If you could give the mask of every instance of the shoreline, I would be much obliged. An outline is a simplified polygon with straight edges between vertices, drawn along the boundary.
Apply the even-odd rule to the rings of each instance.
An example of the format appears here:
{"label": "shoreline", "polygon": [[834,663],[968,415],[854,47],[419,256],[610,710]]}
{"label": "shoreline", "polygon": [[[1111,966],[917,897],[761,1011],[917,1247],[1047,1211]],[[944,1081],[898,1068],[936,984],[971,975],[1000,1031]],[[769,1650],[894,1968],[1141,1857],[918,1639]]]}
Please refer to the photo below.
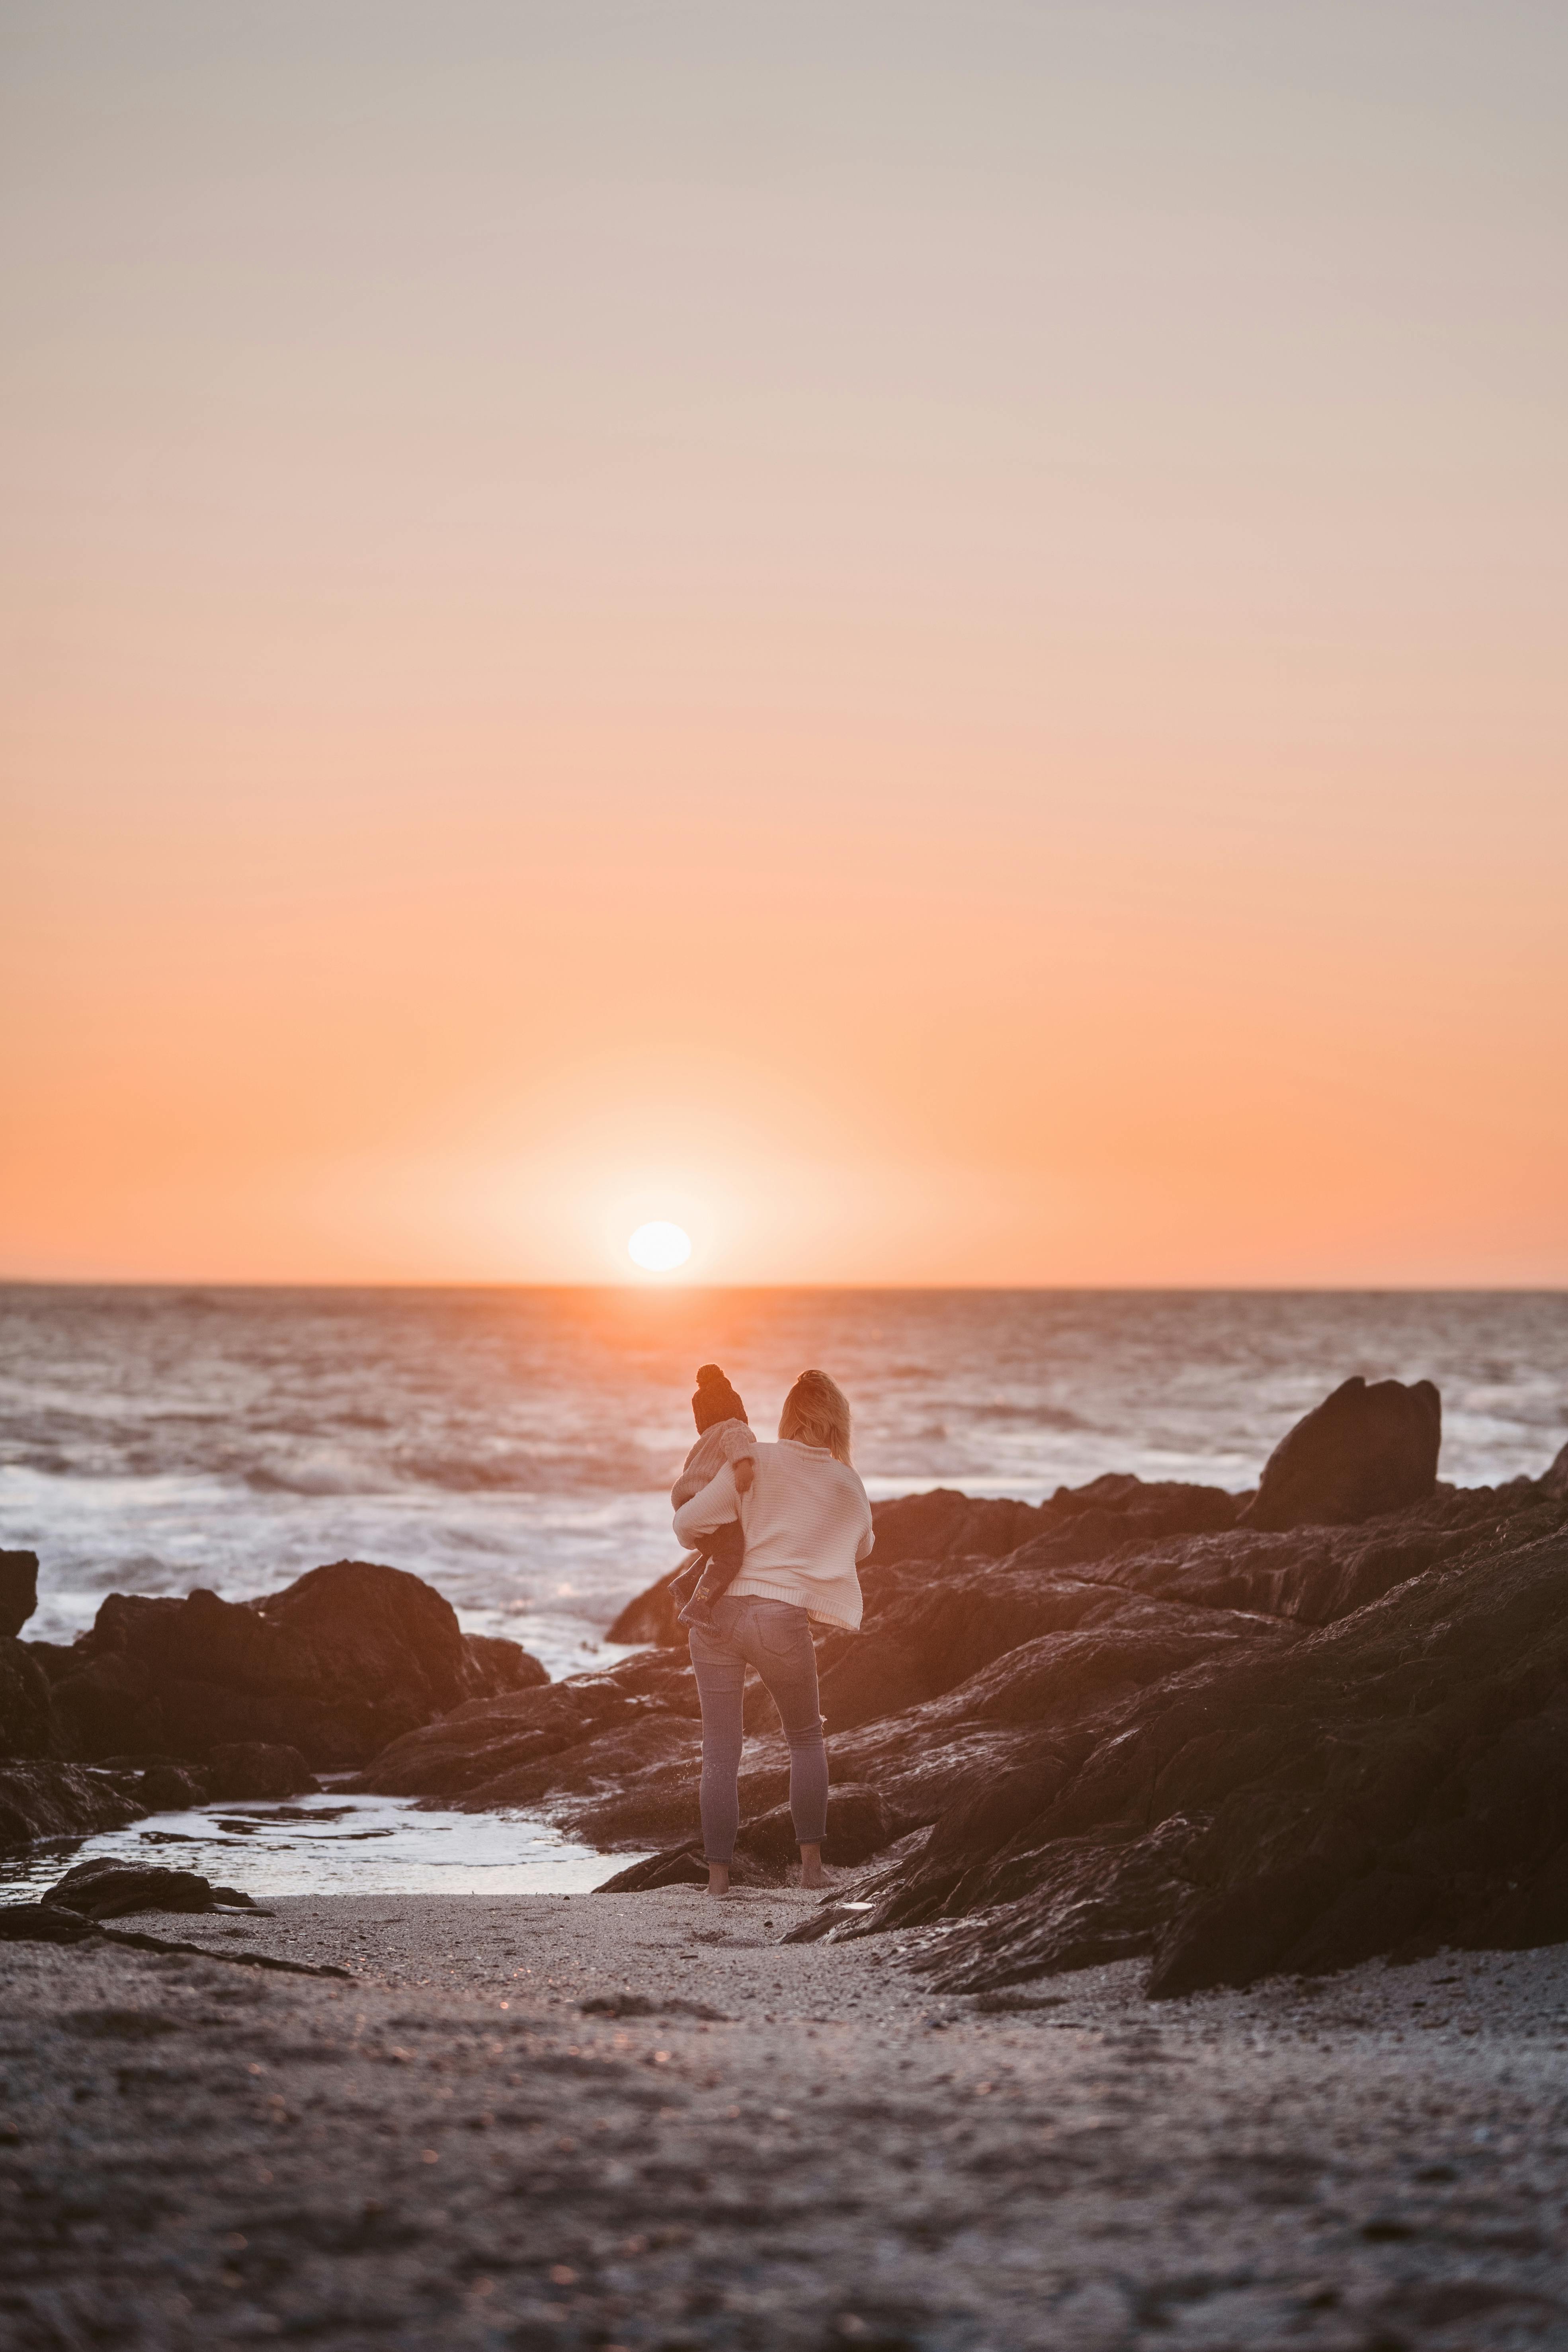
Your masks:
{"label": "shoreline", "polygon": [[[1563,2216],[1550,2178],[1568,2144],[1568,1951],[1458,1955],[1150,2004],[1136,1961],[1087,1969],[999,1996],[939,1996],[916,1967],[922,1937],[781,1944],[816,1901],[789,1887],[742,1891],[721,1902],[674,1887],[639,1895],[280,1897],[265,1918],[138,1914],[138,1929],[212,1948],[213,1958],[100,1948],[0,1947],[0,2317],[22,2352],[102,2340],[174,2351],[300,2336],[340,2352],[423,2347],[927,2348],[1261,2342],[1488,2347],[1563,2340]],[[225,1965],[224,1951],[353,1969],[348,1982]]]}

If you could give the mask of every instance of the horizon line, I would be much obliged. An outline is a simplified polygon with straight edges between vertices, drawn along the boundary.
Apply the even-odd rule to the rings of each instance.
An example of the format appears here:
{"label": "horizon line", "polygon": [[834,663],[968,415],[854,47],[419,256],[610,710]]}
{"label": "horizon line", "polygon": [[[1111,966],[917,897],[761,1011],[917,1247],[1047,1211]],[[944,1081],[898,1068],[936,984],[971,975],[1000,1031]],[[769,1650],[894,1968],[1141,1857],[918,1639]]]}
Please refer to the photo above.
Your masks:
{"label": "horizon line", "polygon": [[1568,1283],[1403,1283],[1129,1282],[1125,1283],[716,1282],[637,1280],[558,1282],[470,1279],[455,1280],[9,1276],[0,1272],[0,1289],[227,1292],[458,1293],[528,1292],[642,1296],[759,1293],[934,1295],[1368,1297],[1568,1297]]}

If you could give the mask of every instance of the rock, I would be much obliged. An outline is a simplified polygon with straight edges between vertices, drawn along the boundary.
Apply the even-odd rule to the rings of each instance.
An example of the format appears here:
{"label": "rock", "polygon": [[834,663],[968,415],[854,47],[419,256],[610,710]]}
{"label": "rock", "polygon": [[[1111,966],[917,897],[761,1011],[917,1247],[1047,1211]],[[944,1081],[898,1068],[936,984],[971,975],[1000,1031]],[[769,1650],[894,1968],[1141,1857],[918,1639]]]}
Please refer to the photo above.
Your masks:
{"label": "rock", "polygon": [[873,1630],[849,1643],[837,1661],[819,1678],[820,1701],[826,1729],[830,1733],[851,1729],[868,1721],[900,1711],[935,1695],[943,1685],[946,1667],[924,1646],[896,1633]]}
{"label": "rock", "polygon": [[89,1758],[121,1752],[205,1758],[216,1747],[256,1743],[296,1748],[312,1769],[351,1769],[365,1763],[392,1739],[479,1696],[544,1680],[544,1669],[510,1642],[463,1635],[449,1603],[417,1577],[372,1563],[341,1562],[310,1571],[283,1591],[243,1606],[200,1589],[181,1601],[112,1594],[102,1604],[91,1633],[73,1646],[71,1669],[54,1685],[54,1702],[69,1753]]}
{"label": "rock", "polygon": [[0,1549],[0,1636],[16,1637],[37,1606],[37,1555],[30,1550]]}
{"label": "rock", "polygon": [[679,1623],[678,1606],[668,1588],[681,1570],[679,1562],[625,1607],[610,1625],[605,1639],[612,1643],[645,1644],[684,1649],[688,1644],[687,1629]]}
{"label": "rock", "polygon": [[1549,1499],[1568,1500],[1568,1444],[1564,1444],[1541,1481],[1542,1491]]}
{"label": "rock", "polygon": [[255,1742],[217,1744],[209,1752],[205,1779],[210,1801],[279,1800],[319,1791],[320,1785],[298,1749],[289,1746]]}
{"label": "rock", "polygon": [[1351,1525],[1427,1498],[1435,1491],[1441,1430],[1439,1391],[1427,1380],[1407,1386],[1392,1380],[1370,1385],[1357,1375],[1343,1382],[1289,1431],[1272,1453],[1245,1520],[1253,1528],[1280,1531],[1306,1525]]}
{"label": "rock", "polygon": [[30,1942],[68,1945],[79,1944],[95,1934],[94,1923],[75,1912],[43,1904],[39,1905],[11,1905],[0,1906],[0,1942]]}
{"label": "rock", "polygon": [[[879,1790],[864,1784],[851,1783],[830,1786],[823,1857],[832,1867],[850,1867],[864,1862],[892,1842],[893,1832],[888,1805]],[[742,1824],[736,1849],[766,1868],[782,1871],[799,1861],[799,1845],[787,1803]]]}
{"label": "rock", "polygon": [[700,1736],[696,1727],[678,1717],[651,1710],[527,1765],[519,1765],[445,1802],[456,1811],[543,1810],[560,1829],[601,1847],[668,1843],[693,1834],[700,1822],[697,1797]]}
{"label": "rock", "polygon": [[205,1804],[214,1793],[205,1776],[197,1774],[167,1759],[157,1759],[142,1770],[137,1782],[137,1795],[142,1805],[151,1811],[186,1811]]}
{"label": "rock", "polygon": [[1052,1518],[1051,1506],[1034,1507],[1012,1500],[970,1497],[954,1490],[940,1488],[873,1505],[874,1545],[868,1559],[885,1567],[910,1559],[931,1560],[968,1556],[1002,1557],[1016,1549]]}
{"label": "rock", "polygon": [[519,1689],[543,1686],[550,1681],[548,1669],[518,1643],[504,1637],[467,1634],[462,1639],[468,1664],[470,1696],[489,1696]]}
{"label": "rock", "polygon": [[74,1670],[55,1683],[52,1697],[65,1752],[72,1757],[97,1760],[140,1748],[156,1749],[163,1745],[164,1714],[156,1694],[153,1672],[142,1658],[111,1652],[98,1656],[85,1651],[78,1656]]}
{"label": "rock", "polygon": [[625,1691],[612,1675],[593,1675],[468,1704],[388,1745],[352,1786],[356,1790],[399,1795],[449,1797],[463,1794],[576,1747],[597,1731],[619,1727],[647,1709],[647,1703]]}
{"label": "rock", "polygon": [[[982,1990],[1117,1957],[1152,1954],[1151,1994],[1162,1998],[1275,1972],[1341,1969],[1384,1951],[1553,1937],[1568,1908],[1568,1506],[1540,1502],[1538,1486],[1491,1503],[1458,1551],[1329,1626],[1271,1643],[1234,1639],[1143,1680],[1101,1706],[1079,1685],[1080,1720],[1070,1719],[1079,1671],[1066,1655],[1030,1696],[1018,1658],[921,1712],[979,1712],[987,1681],[1000,1706],[1037,1711],[1011,1775],[988,1790],[975,1782],[879,1889],[870,1930],[943,1920],[949,1930],[928,1958],[944,1990]],[[888,1790],[865,1754],[885,1725],[836,1744],[836,1755]]]}
{"label": "rock", "polygon": [[26,1644],[9,1635],[0,1634],[0,1759],[38,1759],[58,1756],[62,1749],[48,1680]]}
{"label": "rock", "polygon": [[0,1848],[21,1846],[37,1838],[84,1836],[121,1827],[142,1816],[145,1809],[130,1792],[130,1782],[80,1767],[39,1759],[0,1763]]}
{"label": "rock", "polygon": [[56,1643],[32,1639],[24,1644],[29,1654],[44,1672],[51,1685],[80,1668],[85,1654],[73,1644]]}
{"label": "rock", "polygon": [[698,1847],[689,1843],[648,1857],[609,1877],[594,1892],[640,1892],[668,1885],[688,1885],[706,1888],[710,1873]]}
{"label": "rock", "polygon": [[214,1885],[195,1873],[100,1859],[82,1864],[70,1870],[42,1899],[46,1905],[96,1920],[116,1917],[141,1911],[209,1912],[220,1906],[254,1907],[247,1894]]}

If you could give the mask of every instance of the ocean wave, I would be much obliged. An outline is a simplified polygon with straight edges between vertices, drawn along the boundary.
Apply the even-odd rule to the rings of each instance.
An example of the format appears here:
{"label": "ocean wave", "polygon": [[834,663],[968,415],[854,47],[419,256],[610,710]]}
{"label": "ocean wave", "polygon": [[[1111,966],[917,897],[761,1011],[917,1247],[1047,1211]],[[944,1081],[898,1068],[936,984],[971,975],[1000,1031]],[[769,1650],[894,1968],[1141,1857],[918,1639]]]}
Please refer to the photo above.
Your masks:
{"label": "ocean wave", "polygon": [[1068,1409],[1043,1403],[1013,1403],[993,1402],[973,1409],[972,1417],[974,1421],[998,1424],[1011,1424],[1067,1432],[1086,1430],[1093,1425]]}

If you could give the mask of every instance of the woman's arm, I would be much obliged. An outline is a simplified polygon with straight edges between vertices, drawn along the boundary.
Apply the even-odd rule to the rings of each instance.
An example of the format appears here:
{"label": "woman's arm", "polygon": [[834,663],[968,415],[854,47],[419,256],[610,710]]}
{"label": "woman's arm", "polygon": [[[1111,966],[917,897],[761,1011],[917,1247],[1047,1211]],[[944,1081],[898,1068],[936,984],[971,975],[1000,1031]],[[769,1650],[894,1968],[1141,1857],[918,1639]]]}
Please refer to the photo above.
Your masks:
{"label": "woman's arm", "polygon": [[674,1513],[674,1533],[679,1540],[690,1547],[699,1537],[741,1516],[732,1467],[727,1463],[700,1492]]}

